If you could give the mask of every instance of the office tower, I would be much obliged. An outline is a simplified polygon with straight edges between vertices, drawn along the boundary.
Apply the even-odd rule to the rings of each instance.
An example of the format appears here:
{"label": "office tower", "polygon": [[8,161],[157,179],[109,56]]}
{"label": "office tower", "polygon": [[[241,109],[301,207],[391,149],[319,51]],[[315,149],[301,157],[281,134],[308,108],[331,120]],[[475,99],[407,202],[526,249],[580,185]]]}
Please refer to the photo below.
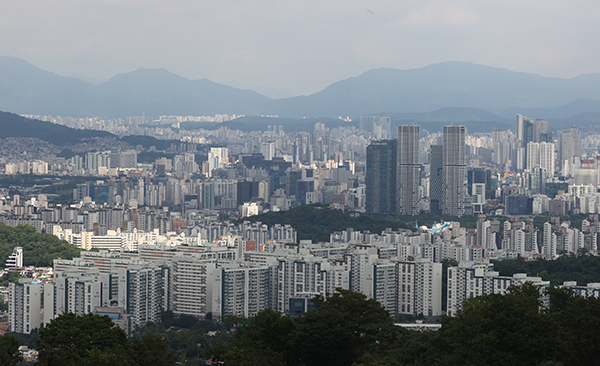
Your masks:
{"label": "office tower", "polygon": [[41,299],[42,285],[38,283],[33,283],[31,279],[19,279],[19,283],[9,283],[9,304],[8,308],[9,332],[30,334],[33,329],[39,329],[41,324]]}
{"label": "office tower", "polygon": [[386,215],[395,214],[396,210],[396,175],[397,153],[397,140],[373,141],[367,148],[366,183],[366,208],[367,214],[382,214]]}
{"label": "office tower", "polygon": [[220,148],[211,148],[211,149],[208,155],[208,159],[209,167],[208,176],[211,177],[214,169],[219,169],[224,167],[228,162],[228,149],[222,147]]}
{"label": "office tower", "polygon": [[465,144],[466,126],[444,126],[443,135],[443,184],[442,213],[445,215],[462,216],[464,212],[464,193],[465,163]]}
{"label": "office tower", "polygon": [[378,140],[384,139],[388,139],[392,137],[391,130],[391,117],[387,116],[360,116],[359,121],[359,129],[369,132],[374,134]]}
{"label": "office tower", "polygon": [[[397,202],[397,213],[401,215],[415,215],[419,213],[417,205],[419,197],[418,191],[419,187],[419,181],[420,167],[419,154],[420,126],[416,125],[402,125],[398,127],[398,144],[397,167],[397,177],[396,179],[398,187],[396,198]],[[463,139],[463,151],[464,149],[464,137]]]}
{"label": "office tower", "polygon": [[539,142],[544,141],[549,143],[548,138],[552,138],[552,132],[549,133],[548,128],[548,122],[541,119],[534,120],[528,117],[517,114],[517,138],[519,142],[518,148],[524,150],[519,150],[522,152],[517,162],[517,169],[529,169],[528,165],[529,161],[528,153],[528,144],[531,142]]}
{"label": "office tower", "polygon": [[573,173],[573,157],[582,155],[582,143],[581,136],[577,128],[578,127],[572,127],[567,130],[562,132],[560,136],[560,152],[559,167],[561,168],[563,176],[569,175]]}
{"label": "office tower", "polygon": [[433,214],[441,214],[441,205],[443,193],[443,145],[431,145],[430,164],[430,212]]}
{"label": "office tower", "polygon": [[540,159],[539,166],[546,172],[546,176],[550,178],[554,177],[555,167],[555,157],[554,159],[555,144],[552,142],[539,142],[540,147],[539,151],[540,155]]}

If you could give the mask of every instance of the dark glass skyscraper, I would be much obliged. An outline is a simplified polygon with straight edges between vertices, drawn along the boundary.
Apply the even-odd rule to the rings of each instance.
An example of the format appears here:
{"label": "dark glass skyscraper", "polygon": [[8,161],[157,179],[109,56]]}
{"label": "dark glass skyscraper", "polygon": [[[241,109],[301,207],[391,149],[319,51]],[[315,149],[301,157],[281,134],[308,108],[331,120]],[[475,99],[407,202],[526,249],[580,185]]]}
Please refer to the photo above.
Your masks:
{"label": "dark glass skyscraper", "polygon": [[443,193],[443,145],[431,145],[430,166],[430,212],[433,214],[441,215],[441,205]]}
{"label": "dark glass skyscraper", "polygon": [[396,177],[397,155],[397,140],[383,140],[379,141],[373,141],[367,148],[366,183],[366,208],[367,214],[373,214],[392,215],[396,213]]}

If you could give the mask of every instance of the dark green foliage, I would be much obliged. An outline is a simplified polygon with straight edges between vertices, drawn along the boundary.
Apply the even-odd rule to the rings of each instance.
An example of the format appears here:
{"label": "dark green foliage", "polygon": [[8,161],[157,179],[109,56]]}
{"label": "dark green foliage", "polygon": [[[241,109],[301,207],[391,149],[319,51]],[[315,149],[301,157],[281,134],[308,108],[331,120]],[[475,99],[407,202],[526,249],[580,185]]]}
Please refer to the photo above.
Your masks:
{"label": "dark green foliage", "polygon": [[539,312],[539,289],[533,285],[527,284],[506,295],[493,294],[466,300],[455,318],[446,318],[440,331],[442,344],[442,364],[453,365],[535,365],[547,361],[556,361],[562,358],[564,333],[553,318]]}
{"label": "dark green foliage", "polygon": [[298,234],[298,240],[305,240],[309,239],[315,242],[322,241],[329,241],[329,235],[335,231],[340,231],[352,228],[357,231],[364,231],[368,230],[374,233],[380,233],[387,228],[397,229],[400,228],[412,228],[401,221],[387,219],[383,219],[366,216],[353,217],[339,210],[332,210],[328,206],[315,204],[313,205],[302,205],[287,211],[271,212],[264,214],[249,217],[243,219],[253,222],[259,221],[270,226],[276,224],[288,224],[295,228]]}
{"label": "dark green foliage", "polygon": [[[231,324],[217,323],[210,320],[199,320],[195,318],[193,322],[189,322],[189,317],[175,317],[171,311],[164,311],[161,323],[150,323],[145,327],[136,329],[134,333],[134,339],[152,336],[164,339],[168,347],[169,352],[175,355],[176,358],[182,362],[189,360],[209,358],[219,351],[219,344],[224,344],[229,338],[229,329],[231,329]],[[181,328],[174,325],[176,322],[185,326]],[[216,332],[214,336],[208,334],[212,331]]]}
{"label": "dark green foliage", "polygon": [[109,317],[90,314],[79,316],[70,313],[66,313],[56,318],[45,327],[40,330],[40,341],[36,344],[39,352],[39,364],[44,365],[100,365],[113,366],[117,365],[132,366],[155,366],[172,365],[176,362],[174,355],[168,351],[167,342],[161,338],[153,335],[145,335],[141,337],[129,340],[122,329],[115,326]]}
{"label": "dark green foliage", "polygon": [[0,263],[4,263],[11,254],[14,247],[19,246],[23,248],[24,266],[34,265],[32,266],[47,267],[53,265],[53,260],[58,258],[69,259],[79,256],[80,250],[74,246],[64,241],[59,240],[56,236],[48,234],[39,234],[34,227],[30,225],[19,225],[15,227],[10,227],[0,223]]}
{"label": "dark green foliage", "polygon": [[318,310],[306,313],[297,318],[295,331],[292,336],[292,348],[295,353],[295,357],[300,363],[310,365],[351,365],[366,354],[380,355],[396,342],[399,334],[402,329],[395,327],[389,313],[375,300],[366,298],[363,294],[339,289],[336,293],[326,298],[318,295],[314,300]]}
{"label": "dark green foliage", "polygon": [[317,296],[314,300],[318,310],[305,313],[293,320],[272,310],[263,310],[246,325],[238,328],[221,354],[227,365],[351,365],[355,362],[366,362],[370,360],[387,360],[395,344],[408,335],[408,331],[395,326],[387,311],[375,300],[368,300],[365,295],[338,289],[336,293],[327,297]]}
{"label": "dark green foliage", "polygon": [[227,349],[223,353],[222,358],[226,359],[228,365],[285,365],[285,359],[289,360],[291,348],[289,346],[290,339],[295,325],[289,316],[284,316],[273,310],[268,309],[262,311],[258,314],[246,325],[237,329],[234,335],[229,342]]}
{"label": "dark green foliage", "polygon": [[375,300],[367,300],[364,295],[340,290],[332,296],[315,298],[317,309],[292,320],[270,310],[263,310],[246,325],[238,328],[228,344],[214,348],[227,365],[371,365],[564,365],[598,365],[597,356],[600,352],[600,300],[575,297],[570,290],[552,288],[548,290],[550,305],[547,309],[543,307],[539,287],[530,283],[510,288],[506,295],[493,294],[466,300],[455,318],[444,318],[441,330],[421,333],[409,331],[393,325],[388,313]]}
{"label": "dark green foliage", "polygon": [[30,349],[37,349],[36,345],[40,338],[39,333],[39,329],[34,329],[29,333],[31,334],[17,333],[11,333],[11,335],[15,337],[18,341],[20,345],[25,346],[26,346]]}
{"label": "dark green foliage", "polygon": [[134,360],[138,365],[149,366],[161,366],[174,364],[175,360],[175,356],[169,350],[169,346],[165,340],[154,335],[146,335],[139,338],[135,338],[130,341],[130,349],[135,356]]}
{"label": "dark green foliage", "polygon": [[298,240],[328,241],[332,232],[345,230],[351,228],[357,231],[368,231],[379,234],[388,228],[395,230],[400,228],[415,230],[414,224],[407,224],[408,222],[417,221],[419,226],[425,226],[430,227],[437,222],[454,221],[461,223],[461,227],[472,228],[476,227],[477,216],[469,215],[461,217],[443,216],[426,214],[414,216],[376,217],[361,215],[357,217],[347,214],[340,210],[331,210],[328,205],[313,204],[299,206],[286,211],[270,212],[242,219],[254,222],[259,221],[270,226],[276,224],[288,224],[295,228],[298,234]]}
{"label": "dark green foliage", "polygon": [[[91,314],[79,316],[69,312],[56,318],[45,327],[40,330],[40,340],[37,345],[39,353],[39,360],[42,365],[82,365],[86,359],[100,360],[99,364],[107,364],[126,358],[127,352],[125,348],[128,338],[122,329],[115,327],[111,319],[107,316],[99,316]],[[126,364],[120,362],[117,364]]]}
{"label": "dark green foliage", "polygon": [[554,260],[545,260],[541,259],[533,261],[526,261],[521,259],[493,261],[495,270],[499,272],[501,276],[511,276],[516,273],[526,273],[531,276],[538,276],[545,280],[551,281],[551,285],[561,285],[566,281],[576,281],[580,285],[586,285],[587,283],[600,282],[600,257],[596,256],[586,255],[575,256],[567,255]]}
{"label": "dark green foliage", "polygon": [[4,273],[4,274],[0,279],[0,286],[8,286],[10,282],[11,283],[15,283],[18,282],[19,278],[21,278],[20,272],[16,271],[8,271]]}
{"label": "dark green foliage", "polygon": [[16,338],[8,334],[0,335],[0,365],[14,366],[19,364],[21,362],[22,358],[21,354],[18,349],[19,347],[19,342]]}

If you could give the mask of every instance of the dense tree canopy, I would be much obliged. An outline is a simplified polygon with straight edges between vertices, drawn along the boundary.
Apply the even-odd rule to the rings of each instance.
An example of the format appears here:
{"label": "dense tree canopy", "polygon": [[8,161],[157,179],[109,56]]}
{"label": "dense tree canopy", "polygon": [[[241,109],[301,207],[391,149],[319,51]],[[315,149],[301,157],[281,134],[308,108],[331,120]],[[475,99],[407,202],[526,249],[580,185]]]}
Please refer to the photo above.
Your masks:
{"label": "dense tree canopy", "polygon": [[19,350],[19,342],[16,338],[11,335],[0,335],[0,365],[13,366],[17,365],[21,362],[22,358],[21,354]]}
{"label": "dense tree canopy", "polygon": [[494,269],[499,272],[501,276],[511,276],[516,273],[526,273],[531,276],[538,276],[545,280],[550,281],[552,285],[561,285],[566,281],[576,281],[580,285],[586,285],[587,283],[600,282],[600,256],[584,255],[576,256],[570,255],[566,255],[554,260],[545,260],[541,259],[533,261],[527,261],[519,259],[494,261]]}
{"label": "dense tree canopy", "polygon": [[543,303],[539,288],[531,284],[511,288],[506,295],[495,294],[472,298],[465,301],[456,317],[444,318],[441,330],[419,333],[394,326],[387,312],[375,300],[367,300],[362,294],[340,291],[332,296],[315,298],[317,309],[293,319],[269,310],[260,313],[245,326],[240,326],[218,356],[228,365],[353,365],[359,366],[392,365],[562,365],[598,365],[597,355],[600,351],[600,299],[576,297],[569,289],[553,288],[548,290],[548,301]]}
{"label": "dense tree canopy", "polygon": [[80,316],[70,313],[66,313],[56,318],[45,327],[40,330],[40,340],[37,344],[40,364],[49,366],[56,365],[65,366],[74,365],[102,365],[113,366],[117,365],[132,366],[162,366],[174,364],[175,358],[168,350],[168,344],[162,339],[151,335],[147,335],[129,340],[122,329],[115,326],[110,317],[90,314]]}
{"label": "dense tree canopy", "polygon": [[[253,222],[259,221],[270,226],[276,224],[289,224],[297,230],[299,240],[328,241],[331,233],[351,228],[357,231],[368,231],[379,234],[388,228],[395,230],[401,228],[415,230],[414,221],[420,226],[424,225],[430,227],[437,222],[448,221],[455,221],[460,223],[461,227],[472,228],[476,227],[477,216],[471,215],[460,217],[425,214],[413,216],[373,217],[364,215],[353,216],[340,210],[332,210],[328,205],[316,204],[298,206],[286,211],[270,212],[263,214],[247,217],[243,219]],[[501,221],[506,220],[500,217]]]}
{"label": "dense tree canopy", "polygon": [[19,225],[15,227],[11,227],[0,223],[0,263],[5,263],[6,259],[12,254],[13,248],[19,246],[23,248],[24,266],[32,265],[42,267],[48,267],[53,265],[53,260],[58,258],[69,259],[79,256],[79,249],[63,240],[59,240],[56,236],[49,234],[39,234],[34,227],[30,225]]}

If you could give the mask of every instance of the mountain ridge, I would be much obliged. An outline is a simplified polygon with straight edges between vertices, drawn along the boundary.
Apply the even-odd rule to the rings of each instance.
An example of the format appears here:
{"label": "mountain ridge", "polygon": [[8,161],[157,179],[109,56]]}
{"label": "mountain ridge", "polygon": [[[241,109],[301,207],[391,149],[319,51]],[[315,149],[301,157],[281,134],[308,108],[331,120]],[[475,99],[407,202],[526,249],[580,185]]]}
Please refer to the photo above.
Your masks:
{"label": "mountain ridge", "polygon": [[377,114],[431,113],[448,107],[480,109],[511,120],[517,112],[535,118],[565,118],[587,112],[600,111],[600,73],[582,74],[570,79],[554,78],[466,62],[449,61],[411,69],[377,68],[334,83],[314,94],[280,99],[271,99],[254,91],[235,88],[205,79],[191,80],[173,73],[164,68],[154,69],[140,68],[134,71],[118,74],[103,83],[95,84],[72,77],[65,77],[38,68],[15,57],[0,57],[0,109],[22,114],[57,115],[76,117],[95,116],[105,118],[144,115],[156,117],[163,115],[212,115],[219,114],[252,115],[276,115],[287,118],[331,118]]}

